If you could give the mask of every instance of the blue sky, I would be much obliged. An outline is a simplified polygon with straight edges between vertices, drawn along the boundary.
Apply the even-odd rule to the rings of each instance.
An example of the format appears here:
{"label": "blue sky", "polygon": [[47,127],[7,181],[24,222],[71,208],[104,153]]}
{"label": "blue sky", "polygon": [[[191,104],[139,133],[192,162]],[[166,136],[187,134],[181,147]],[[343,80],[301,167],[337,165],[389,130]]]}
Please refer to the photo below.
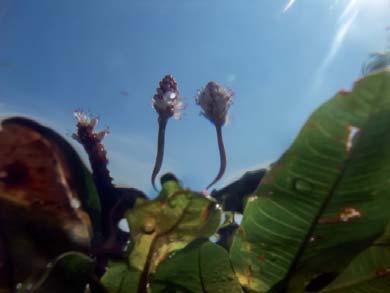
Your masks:
{"label": "blue sky", "polygon": [[289,146],[304,122],[313,110],[340,89],[348,89],[360,75],[361,66],[371,52],[382,51],[386,48],[386,28],[390,23],[390,0],[267,0],[118,0],[114,1],[86,0],[36,0],[32,1],[0,0],[0,115],[17,113],[31,116],[51,126],[69,139],[74,127],[73,110],[80,108],[100,116],[100,127],[109,126],[111,133],[105,140],[110,160],[110,168],[116,183],[140,188],[151,194],[150,174],[154,163],[157,134],[157,116],[151,106],[151,101],[160,78],[169,73],[175,76],[187,107],[181,120],[168,123],[163,171],[173,171],[190,188],[201,190],[215,177],[219,166],[215,130],[207,120],[199,116],[200,109],[194,103],[195,92],[211,80],[216,80],[235,91],[235,102],[231,109],[231,122],[223,129],[229,165],[224,178],[217,186],[221,187],[247,170],[262,166],[277,159]]}

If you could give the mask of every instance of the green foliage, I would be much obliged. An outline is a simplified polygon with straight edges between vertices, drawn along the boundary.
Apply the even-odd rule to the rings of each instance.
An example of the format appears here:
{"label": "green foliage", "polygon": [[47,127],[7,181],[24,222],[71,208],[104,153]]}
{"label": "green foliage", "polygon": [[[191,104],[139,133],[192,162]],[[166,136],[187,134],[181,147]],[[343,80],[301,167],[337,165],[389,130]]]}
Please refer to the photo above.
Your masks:
{"label": "green foliage", "polygon": [[228,253],[220,246],[201,239],[196,241],[176,253],[164,262],[163,262],[158,271],[153,278],[150,292],[222,292],[228,290],[232,293],[238,292],[242,292],[241,288],[231,266]]}
{"label": "green foliage", "polygon": [[[314,112],[288,151],[275,163],[255,194],[249,199],[245,209],[243,221],[235,238],[230,252],[233,264],[242,285],[257,292],[264,292],[281,286],[282,281],[289,292],[303,292],[317,276],[325,273],[339,275],[353,258],[384,232],[384,228],[389,221],[390,197],[390,115],[390,72],[382,72],[359,81],[351,93],[341,92]],[[353,136],[353,128],[359,131]]]}
{"label": "green foliage", "polygon": [[155,272],[160,263],[167,258],[173,251],[181,249],[196,238],[209,237],[215,233],[218,227],[220,220],[220,210],[216,208],[216,203],[199,194],[184,190],[180,187],[176,181],[169,181],[163,184],[163,188],[159,196],[155,200],[151,200],[138,199],[134,208],[126,213],[126,217],[128,221],[130,229],[130,237],[132,245],[132,249],[128,257],[128,264],[131,270],[137,271],[139,287],[145,289],[149,280],[149,275]]}
{"label": "green foliage", "polygon": [[390,278],[388,277],[390,265],[390,250],[388,246],[371,246],[358,255],[348,266],[338,278],[334,280],[331,285],[320,292],[329,293],[343,293],[341,292],[357,293],[386,292],[390,287]]}
{"label": "green foliage", "polygon": [[101,280],[102,284],[104,285],[108,292],[113,293],[118,293],[137,292],[138,290],[139,281],[141,277],[141,272],[130,268],[124,260],[120,262],[110,262],[106,272],[103,276]]}
{"label": "green foliage", "polygon": [[[390,285],[390,71],[370,70],[371,74],[358,81],[351,92],[340,92],[313,113],[292,145],[270,169],[247,174],[237,181],[212,194],[213,198],[182,188],[173,176],[166,176],[162,183],[162,189],[158,197],[150,201],[140,191],[114,189],[119,200],[108,214],[112,217],[102,217],[101,194],[97,193],[91,175],[71,146],[55,132],[28,119],[14,118],[3,121],[0,131],[0,172],[5,160],[21,164],[40,180],[33,164],[49,164],[45,175],[56,178],[39,189],[27,184],[12,185],[14,178],[0,177],[0,264],[0,293],[34,289],[33,292],[101,292],[116,293],[139,292],[143,293],[184,292],[262,292],[279,293],[318,292],[328,293],[357,292],[389,292]],[[126,218],[131,232],[127,235],[127,247],[115,246],[119,233],[114,219]],[[75,227],[76,222],[85,234],[90,229],[94,235],[91,245],[80,245],[74,238],[79,231]],[[227,211],[244,212],[242,223],[233,223],[233,213],[225,213],[227,219],[222,225],[220,204]],[[50,156],[39,152],[38,143],[47,148]],[[216,244],[207,240],[217,233],[221,237]],[[111,229],[108,236],[101,234],[102,224]],[[70,198],[80,199],[81,207],[72,206]],[[8,153],[9,148],[19,150],[10,157]],[[35,143],[24,143],[26,136]],[[44,202],[38,206],[34,205],[37,199]],[[53,202],[63,203],[54,207]]]}

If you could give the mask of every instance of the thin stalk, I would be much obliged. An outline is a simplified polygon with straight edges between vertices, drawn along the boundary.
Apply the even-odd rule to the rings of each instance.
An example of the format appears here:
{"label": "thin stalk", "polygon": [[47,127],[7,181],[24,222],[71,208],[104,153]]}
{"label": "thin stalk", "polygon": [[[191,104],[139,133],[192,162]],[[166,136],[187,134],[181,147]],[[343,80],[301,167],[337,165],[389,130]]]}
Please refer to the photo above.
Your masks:
{"label": "thin stalk", "polygon": [[222,132],[222,126],[220,125],[216,125],[216,129],[217,135],[218,145],[220,157],[220,168],[218,173],[214,180],[205,188],[208,189],[218,181],[221,179],[226,169],[226,154],[223,141]]}
{"label": "thin stalk", "polygon": [[164,118],[160,116],[158,120],[159,128],[158,133],[157,152],[154,167],[151,178],[151,180],[153,187],[156,191],[158,191],[155,184],[155,180],[161,168],[163,160],[164,153],[165,137],[165,131],[168,119]]}

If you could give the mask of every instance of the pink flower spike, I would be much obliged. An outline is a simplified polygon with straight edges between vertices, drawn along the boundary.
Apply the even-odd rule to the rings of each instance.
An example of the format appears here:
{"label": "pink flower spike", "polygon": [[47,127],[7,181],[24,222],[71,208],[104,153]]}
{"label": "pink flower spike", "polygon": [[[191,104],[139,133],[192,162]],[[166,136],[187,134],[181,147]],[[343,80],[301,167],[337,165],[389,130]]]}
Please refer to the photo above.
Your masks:
{"label": "pink flower spike", "polygon": [[162,119],[168,119],[173,116],[176,119],[180,118],[181,112],[183,108],[183,104],[180,97],[176,81],[172,75],[166,75],[160,82],[155,94],[152,100],[153,107]]}
{"label": "pink flower spike", "polygon": [[180,118],[181,110],[183,109],[183,105],[178,89],[177,83],[172,75],[166,75],[160,82],[155,94],[152,100],[152,105],[158,114],[158,122],[159,126],[158,133],[157,152],[154,166],[151,177],[151,181],[153,188],[157,191],[155,180],[161,168],[163,161],[164,152],[165,136],[165,131],[168,120],[173,116],[176,119]]}

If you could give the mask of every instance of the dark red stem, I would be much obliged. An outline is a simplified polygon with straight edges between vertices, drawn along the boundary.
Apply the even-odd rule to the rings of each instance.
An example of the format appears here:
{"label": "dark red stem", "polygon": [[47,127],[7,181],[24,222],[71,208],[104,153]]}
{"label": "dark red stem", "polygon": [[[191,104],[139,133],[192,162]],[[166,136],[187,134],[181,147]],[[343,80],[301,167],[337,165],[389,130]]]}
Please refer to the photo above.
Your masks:
{"label": "dark red stem", "polygon": [[163,117],[159,116],[158,122],[159,126],[158,134],[157,151],[154,167],[151,178],[151,182],[153,186],[153,188],[157,191],[156,185],[155,184],[155,180],[161,168],[163,160],[164,153],[165,137],[165,131],[168,119],[167,119]]}
{"label": "dark red stem", "polygon": [[220,125],[216,125],[216,129],[217,135],[218,145],[220,157],[220,168],[218,173],[214,180],[205,188],[208,189],[218,181],[221,179],[226,169],[226,154],[223,141],[222,132],[222,126]]}

